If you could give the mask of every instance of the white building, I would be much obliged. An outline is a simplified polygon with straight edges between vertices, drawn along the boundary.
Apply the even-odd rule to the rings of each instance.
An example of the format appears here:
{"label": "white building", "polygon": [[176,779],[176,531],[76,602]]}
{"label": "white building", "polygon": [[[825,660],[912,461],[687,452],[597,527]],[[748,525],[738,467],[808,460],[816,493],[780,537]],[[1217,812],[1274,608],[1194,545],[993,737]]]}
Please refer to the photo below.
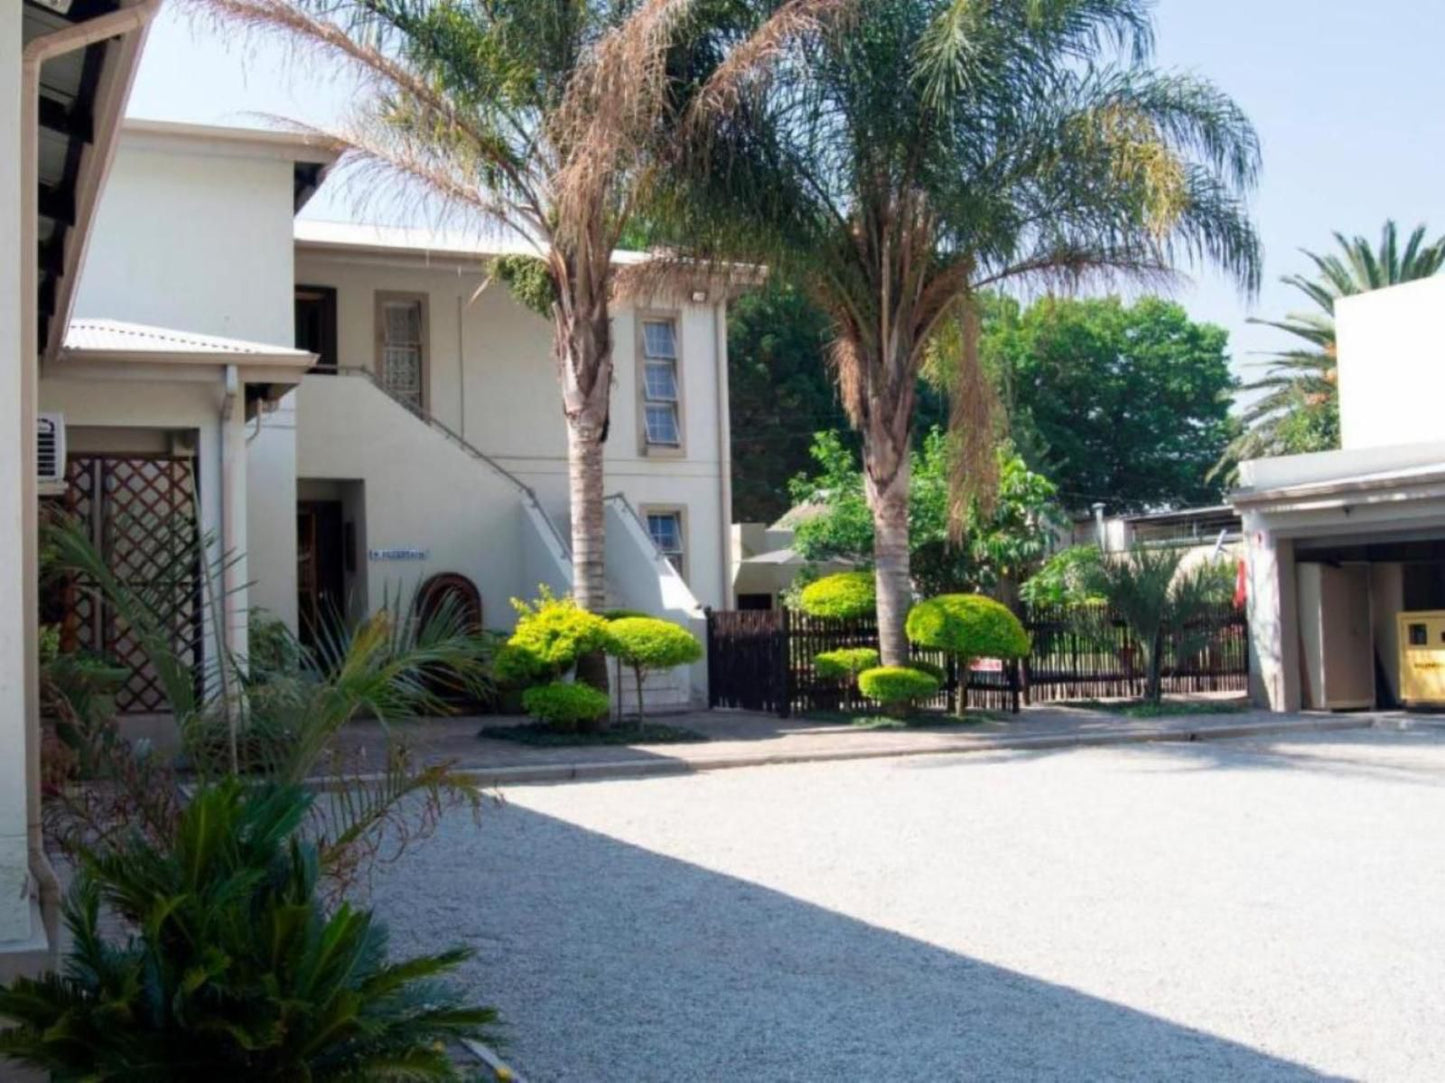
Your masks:
{"label": "white building", "polygon": [[1445,440],[1439,406],[1445,399],[1445,342],[1437,331],[1445,303],[1445,279],[1439,277],[1340,300],[1336,312],[1342,451],[1245,462],[1233,503],[1241,511],[1248,553],[1252,680],[1257,701],[1276,710],[1357,708],[1422,700],[1405,686],[1410,672],[1445,670],[1445,642],[1435,642],[1435,614],[1445,609]]}
{"label": "white building", "polygon": [[[180,515],[214,538],[214,555],[230,554],[224,619],[197,650],[246,652],[248,616],[262,608],[305,635],[312,616],[334,607],[355,618],[420,588],[460,592],[476,604],[486,628],[508,629],[516,618],[509,599],[534,597],[541,583],[563,592],[571,585],[565,429],[551,348],[551,326],[489,280],[490,259],[505,247],[471,237],[296,220],[332,160],[297,135],[120,120],[148,5],[75,0],[69,21],[27,2],[0,15],[0,140],[0,234],[12,259],[0,276],[1,464],[12,480],[0,488],[0,540],[17,558],[0,571],[0,959],[30,966],[48,942],[39,902],[53,915],[53,880],[38,842],[37,610],[79,603],[36,596],[36,509],[43,498],[90,519],[118,566],[144,549],[140,534]],[[725,295],[697,291],[686,301],[622,307],[614,315],[616,379],[606,459],[609,602],[702,629],[703,607],[731,604]],[[21,81],[21,44],[44,31],[81,32],[98,13],[104,43],[87,64],[63,56],[41,68],[42,119],[80,133],[42,132],[39,160],[24,155],[37,88]],[[66,635],[132,662],[133,648],[102,612],[68,613]],[[705,699],[705,665],[658,676],[648,689],[648,705],[682,707]],[[138,711],[159,706],[140,665],[122,704]]]}

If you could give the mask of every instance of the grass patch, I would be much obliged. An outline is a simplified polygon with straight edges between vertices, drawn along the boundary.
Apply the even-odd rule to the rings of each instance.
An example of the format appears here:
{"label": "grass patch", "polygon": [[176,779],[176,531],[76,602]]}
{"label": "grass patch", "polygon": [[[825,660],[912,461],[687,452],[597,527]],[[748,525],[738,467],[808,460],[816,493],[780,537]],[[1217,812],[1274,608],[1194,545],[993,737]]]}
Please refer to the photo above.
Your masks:
{"label": "grass patch", "polygon": [[1167,699],[1158,704],[1141,701],[1118,700],[1114,701],[1086,700],[1068,702],[1062,706],[1091,710],[1136,719],[1149,719],[1220,715],[1240,713],[1249,709],[1248,702],[1233,700],[1172,701]]}
{"label": "grass patch", "polygon": [[639,724],[631,722],[590,733],[571,733],[558,730],[544,723],[535,722],[501,727],[485,727],[477,733],[479,738],[501,740],[536,747],[583,747],[661,744],[703,743],[710,740],[709,736],[693,730],[656,723]]}

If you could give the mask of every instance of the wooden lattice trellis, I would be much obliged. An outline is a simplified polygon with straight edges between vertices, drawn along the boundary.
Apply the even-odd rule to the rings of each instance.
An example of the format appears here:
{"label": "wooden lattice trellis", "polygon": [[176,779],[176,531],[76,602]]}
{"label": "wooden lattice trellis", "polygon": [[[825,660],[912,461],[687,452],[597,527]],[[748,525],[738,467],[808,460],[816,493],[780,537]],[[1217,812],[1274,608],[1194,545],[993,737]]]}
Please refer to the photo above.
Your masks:
{"label": "wooden lattice trellis", "polygon": [[[176,648],[191,659],[198,674],[203,655],[201,577],[196,514],[197,488],[191,459],[163,457],[116,457],[72,456],[67,466],[67,489],[62,504],[66,513],[83,523],[114,576],[144,594],[172,631]],[[136,637],[88,583],[76,581],[63,590],[62,649],[86,649],[106,656],[132,671],[130,677],[117,696],[117,709],[126,714],[165,711],[169,706],[161,683]]]}

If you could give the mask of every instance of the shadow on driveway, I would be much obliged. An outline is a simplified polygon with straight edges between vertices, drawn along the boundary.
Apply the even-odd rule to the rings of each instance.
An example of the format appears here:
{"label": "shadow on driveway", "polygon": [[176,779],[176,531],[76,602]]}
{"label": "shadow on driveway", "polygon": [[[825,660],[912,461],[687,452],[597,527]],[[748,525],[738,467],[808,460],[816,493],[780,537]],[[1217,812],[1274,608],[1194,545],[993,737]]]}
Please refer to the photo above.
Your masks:
{"label": "shadow on driveway", "polygon": [[374,900],[391,924],[397,949],[411,951],[462,942],[479,949],[464,974],[478,997],[499,1007],[508,1026],[508,1058],[534,1082],[551,1081],[817,1080],[1112,1079],[1306,1080],[1327,1077],[1248,1047],[882,929],[763,887],[642,849],[513,805],[490,817],[479,831],[462,816],[445,822],[441,835],[378,876]]}

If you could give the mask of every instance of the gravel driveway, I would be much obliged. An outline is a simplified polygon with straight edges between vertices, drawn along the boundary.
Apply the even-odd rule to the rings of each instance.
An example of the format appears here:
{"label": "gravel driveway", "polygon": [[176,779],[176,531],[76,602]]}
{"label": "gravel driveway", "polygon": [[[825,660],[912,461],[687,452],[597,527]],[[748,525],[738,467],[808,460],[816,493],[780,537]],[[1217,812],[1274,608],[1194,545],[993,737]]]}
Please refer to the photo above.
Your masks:
{"label": "gravel driveway", "polygon": [[1093,1079],[1445,1079],[1445,733],[1431,729],[1121,749],[950,757],[751,769],[685,777],[515,789],[479,831],[466,816],[451,817],[440,835],[379,876],[375,898],[403,949],[466,941],[481,951],[467,976],[510,1023],[509,1058],[534,1081]]}

